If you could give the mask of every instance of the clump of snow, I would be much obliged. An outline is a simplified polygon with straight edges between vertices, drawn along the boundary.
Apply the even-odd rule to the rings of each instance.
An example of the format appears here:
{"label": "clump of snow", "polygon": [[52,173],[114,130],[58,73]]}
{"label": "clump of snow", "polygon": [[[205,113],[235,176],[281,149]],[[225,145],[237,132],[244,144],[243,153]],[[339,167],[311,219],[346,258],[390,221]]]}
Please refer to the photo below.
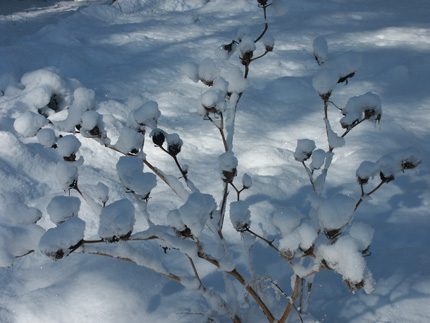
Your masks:
{"label": "clump of snow", "polygon": [[94,192],[96,195],[97,200],[103,205],[105,205],[109,198],[109,188],[104,184],[100,182],[94,187]]}
{"label": "clump of snow", "polygon": [[358,178],[359,183],[364,184],[365,184],[369,181],[368,180],[380,173],[380,168],[378,164],[379,163],[375,163],[368,161],[363,161],[360,165],[356,172],[357,180]]}
{"label": "clump of snow", "polygon": [[69,132],[73,132],[77,126],[79,127],[82,122],[82,117],[85,112],[95,109],[95,93],[91,90],[83,87],[79,87],[74,91],[73,98],[73,102],[68,110],[68,114],[65,120],[59,121],[56,124],[64,131]]}
{"label": "clump of snow", "polygon": [[100,223],[98,233],[101,239],[111,242],[117,241],[128,236],[132,232],[135,222],[135,209],[132,203],[127,199],[122,199],[111,204],[102,209],[100,216]]}
{"label": "clump of snow", "polygon": [[201,95],[199,99],[202,106],[205,110],[205,114],[209,113],[207,112],[218,113],[222,112],[225,110],[225,106],[224,97],[221,92],[221,91],[214,89],[210,89]]}
{"label": "clump of snow", "polygon": [[24,137],[31,137],[35,136],[40,129],[48,123],[48,120],[43,116],[30,111],[27,111],[17,118],[14,122],[14,127],[15,131]]}
{"label": "clump of snow", "polygon": [[313,245],[315,241],[318,236],[317,230],[314,227],[307,223],[302,223],[296,230],[298,233],[300,239],[298,240],[300,241],[299,246],[301,250],[305,251],[310,249]]}
{"label": "clump of snow", "polygon": [[354,209],[355,209],[356,201],[352,198],[342,194],[337,194],[331,198],[324,200],[319,207],[317,211],[320,224],[324,231],[327,232],[340,229],[350,221],[353,215]]}
{"label": "clump of snow", "polygon": [[252,180],[251,176],[250,176],[246,173],[245,172],[242,178],[242,184],[245,189],[247,189],[251,188],[252,184]]}
{"label": "clump of snow", "polygon": [[228,83],[228,92],[231,93],[235,92],[236,93],[241,93],[247,88],[249,84],[248,80],[243,77],[243,73],[237,66],[231,68],[226,76],[226,80]]}
{"label": "clump of snow", "polygon": [[139,172],[141,173],[135,173],[130,183],[129,189],[135,193],[138,196],[143,199],[147,199],[148,198],[151,191],[157,184],[157,180],[156,176],[152,173],[145,173]]}
{"label": "clump of snow", "polygon": [[417,167],[422,161],[422,153],[415,148],[406,148],[384,156],[374,163],[369,161],[363,161],[355,173],[360,184],[366,184],[371,177],[372,179],[375,175],[380,174],[382,180],[387,181],[393,180],[396,174],[405,170]]}
{"label": "clump of snow", "polygon": [[359,53],[349,52],[337,56],[331,59],[327,62],[329,67],[334,69],[337,73],[339,81],[343,81],[348,77],[353,76],[362,63],[362,57]]}
{"label": "clump of snow", "polygon": [[169,225],[178,231],[182,231],[186,229],[186,227],[182,220],[181,219],[180,214],[178,210],[173,210],[169,211],[166,218]]}
{"label": "clump of snow", "polygon": [[40,144],[41,144],[46,148],[52,148],[56,143],[57,138],[56,137],[54,130],[50,128],[44,128],[37,132],[37,138]]}
{"label": "clump of snow", "polygon": [[313,78],[312,82],[314,87],[319,94],[322,95],[327,95],[331,93],[334,89],[339,80],[339,76],[338,72],[334,69],[330,68],[325,68],[318,71]]}
{"label": "clump of snow", "polygon": [[57,150],[60,156],[64,158],[66,160],[73,160],[76,158],[76,154],[81,146],[81,142],[73,135],[68,135],[61,138],[57,141]]}
{"label": "clump of snow", "polygon": [[188,78],[197,83],[200,79],[198,71],[198,66],[197,64],[188,62],[180,66],[181,70]]}
{"label": "clump of snow", "polygon": [[303,216],[296,208],[291,207],[287,208],[282,208],[278,209],[273,213],[272,220],[274,224],[278,227],[281,232],[282,236],[285,237],[288,235],[298,227]]}
{"label": "clump of snow", "polygon": [[183,143],[178,134],[174,133],[173,133],[165,136],[165,140],[166,138],[168,148],[167,149],[170,154],[174,156],[175,156],[180,153]]}
{"label": "clump of snow", "polygon": [[320,36],[315,39],[313,43],[313,52],[314,56],[318,63],[320,65],[324,64],[324,63],[328,58],[328,46],[326,41],[324,37]]}
{"label": "clump of snow", "polygon": [[157,102],[153,101],[149,101],[145,103],[140,107],[133,112],[133,115],[136,122],[141,126],[147,126],[151,128],[155,128],[157,125],[158,119],[161,115]]}
{"label": "clump of snow", "polygon": [[49,215],[52,222],[57,225],[73,217],[77,217],[80,209],[81,202],[79,198],[70,196],[55,196],[50,202],[47,207],[47,211]]}
{"label": "clump of snow", "polygon": [[253,54],[253,53],[256,49],[256,46],[251,36],[243,36],[241,39],[238,47],[239,51],[240,58],[243,60],[247,60],[251,58]]}
{"label": "clump of snow", "polygon": [[263,44],[267,52],[268,51],[272,51],[275,45],[275,40],[271,33],[266,32],[266,33],[263,38]]}
{"label": "clump of snow", "polygon": [[82,121],[81,125],[82,127],[81,129],[88,132],[99,126],[102,119],[101,115],[95,111],[89,110],[91,111],[86,111],[82,116]]}
{"label": "clump of snow", "polygon": [[379,97],[371,92],[369,92],[363,95],[353,97],[349,99],[344,109],[341,110],[344,115],[340,122],[343,128],[350,129],[360,122],[366,119],[375,121],[380,120],[382,113],[382,105]]}
{"label": "clump of snow", "polygon": [[185,204],[180,207],[179,210],[180,217],[182,221],[191,231],[193,235],[197,238],[199,237],[206,223],[209,219],[211,214],[216,208],[216,204],[214,199],[211,195],[207,194],[197,193],[192,193],[188,198]]}
{"label": "clump of snow", "polygon": [[235,201],[230,204],[230,219],[232,223],[234,228],[239,232],[242,232],[249,228],[251,224],[251,218],[250,220],[251,215],[248,204],[244,201]]}
{"label": "clump of snow", "polygon": [[219,165],[219,169],[221,174],[221,178],[225,181],[232,181],[232,180],[236,175],[237,171],[238,161],[233,152],[231,151],[227,151],[219,156],[218,159]]}
{"label": "clump of snow", "polygon": [[321,245],[318,249],[316,255],[324,260],[328,265],[331,268],[342,275],[343,279],[349,283],[349,286],[354,287],[354,286],[363,282],[367,269],[362,253],[356,241],[352,238],[348,236],[343,236],[334,245]]}
{"label": "clump of snow", "polygon": [[144,141],[144,135],[134,129],[127,126],[124,126],[120,131],[118,139],[114,146],[117,149],[121,152],[125,154],[131,153],[136,154],[142,149]]}
{"label": "clump of snow", "polygon": [[305,139],[298,139],[297,142],[296,151],[295,149],[294,156],[295,160],[301,162],[305,161],[311,157],[313,151],[315,150],[316,146],[314,141],[313,140]]}
{"label": "clump of snow", "polygon": [[205,84],[209,86],[212,86],[215,80],[219,77],[220,73],[220,71],[213,60],[209,58],[207,58],[199,64],[198,69],[198,75],[200,80]]}
{"label": "clump of snow", "polygon": [[130,156],[123,156],[119,158],[119,159],[116,165],[116,169],[120,179],[123,185],[128,189],[131,187],[133,179],[138,173],[142,173],[144,166],[142,160],[136,157]]}
{"label": "clump of snow", "polygon": [[359,223],[355,223],[350,227],[349,232],[349,236],[350,236],[357,242],[359,250],[363,251],[369,248],[373,238],[374,230],[371,226],[367,224],[362,222],[357,222]]}
{"label": "clump of snow", "polygon": [[334,149],[335,148],[339,148],[344,146],[345,144],[345,139],[334,132],[332,128],[328,119],[324,119],[326,125],[328,140],[329,146]]}
{"label": "clump of snow", "polygon": [[58,179],[64,191],[68,191],[76,185],[78,178],[78,169],[76,166],[69,162],[59,162],[56,167],[56,171],[55,171],[57,179]]}
{"label": "clump of snow", "polygon": [[31,108],[46,115],[50,115],[52,112],[56,112],[59,110],[63,110],[66,106],[70,104],[71,98],[70,91],[65,81],[59,73],[53,69],[40,69],[24,74],[21,79],[21,83],[25,88],[21,97],[20,100]]}
{"label": "clump of snow", "polygon": [[321,168],[325,161],[326,157],[326,152],[323,150],[321,149],[317,149],[313,151],[312,156],[312,160],[309,166],[310,166],[311,170],[317,170],[320,168]]}
{"label": "clump of snow", "polygon": [[55,259],[60,259],[66,256],[70,253],[71,249],[78,245],[80,241],[84,238],[85,225],[84,221],[76,217],[73,217],[55,227],[48,230],[46,232],[41,238],[39,244],[39,250],[46,255]]}

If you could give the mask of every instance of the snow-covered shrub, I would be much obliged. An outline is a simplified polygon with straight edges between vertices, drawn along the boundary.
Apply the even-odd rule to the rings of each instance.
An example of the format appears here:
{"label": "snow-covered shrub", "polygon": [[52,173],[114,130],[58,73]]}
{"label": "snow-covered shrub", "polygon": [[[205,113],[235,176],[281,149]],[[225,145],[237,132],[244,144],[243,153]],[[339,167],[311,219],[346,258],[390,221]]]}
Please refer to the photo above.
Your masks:
{"label": "snow-covered shrub", "polygon": [[[319,37],[313,42],[313,53],[320,69],[312,79],[313,86],[323,102],[323,114],[327,147],[317,147],[316,138],[298,138],[296,148],[292,156],[306,171],[312,188],[308,212],[290,207],[279,208],[272,213],[264,214],[273,232],[269,235],[253,218],[253,208],[241,198],[241,192],[252,188],[252,177],[246,173],[240,178],[240,163],[233,150],[236,113],[243,94],[248,86],[248,74],[253,62],[264,57],[274,49],[274,39],[268,32],[269,24],[265,21],[263,32],[255,36],[248,27],[239,28],[236,40],[219,48],[216,54],[225,59],[237,58],[233,65],[224,75],[215,60],[208,58],[196,63],[183,64],[180,68],[194,82],[207,86],[196,98],[197,113],[220,134],[220,150],[212,158],[219,166],[204,171],[213,171],[221,188],[217,197],[204,193],[207,187],[197,187],[191,179],[186,165],[182,164],[181,150],[186,144],[179,135],[162,129],[161,109],[155,101],[136,101],[124,118],[103,114],[102,109],[98,110],[94,91],[63,79],[58,72],[48,69],[28,73],[22,77],[22,96],[29,109],[14,120],[14,131],[25,141],[34,136],[45,148],[58,153],[55,173],[62,191],[50,199],[46,209],[53,226],[46,231],[36,224],[43,215],[39,210],[15,203],[6,206],[7,221],[0,224],[0,266],[10,266],[16,258],[37,250],[54,259],[59,259],[74,253],[96,254],[133,262],[156,272],[201,294],[212,309],[204,317],[205,322],[219,322],[229,317],[233,322],[253,322],[258,310],[271,322],[285,322],[292,313],[304,321],[315,274],[324,269],[339,274],[351,290],[364,289],[366,293],[373,290],[373,278],[365,262],[375,232],[368,224],[356,221],[356,210],[381,186],[394,180],[399,172],[414,168],[422,161],[419,152],[411,148],[384,156],[374,162],[365,160],[356,171],[359,195],[332,194],[325,188],[329,168],[335,166],[334,155],[337,148],[347,146],[346,135],[365,120],[380,122],[382,118],[382,105],[378,96],[370,92],[351,98],[343,108],[339,108],[331,101],[339,83],[347,84],[361,64],[361,57],[353,52],[331,57],[326,39]],[[86,140],[94,140],[116,157],[117,182],[125,196],[110,195],[110,185],[115,179],[104,178],[104,183],[95,181],[88,192],[80,189],[80,169],[89,153],[85,145]],[[291,275],[291,283],[281,287],[275,280],[279,267],[261,276],[256,274],[253,264],[263,259],[253,259],[252,247],[258,242],[266,246],[265,252],[272,252],[283,261],[282,275]],[[126,13],[152,8],[154,3],[163,3],[164,10],[174,10],[175,6],[195,7],[205,1],[117,1],[112,2]],[[147,206],[155,194],[158,182],[165,183],[182,202],[176,204],[163,196],[171,210],[152,215]],[[177,172],[170,175],[154,165],[147,159],[145,141],[149,135],[156,149],[171,161]],[[86,232],[86,222],[80,217],[81,203],[85,203],[94,214],[99,229],[92,235]],[[162,247],[168,258],[174,250],[182,256],[188,267],[180,267],[177,260],[165,264],[147,249]],[[219,293],[220,286],[213,286],[199,275],[204,271],[224,280],[225,293]],[[332,127],[328,110],[332,105],[338,109],[340,124]],[[271,1],[257,0],[265,16]],[[143,216],[146,221],[145,231],[138,231],[138,216]],[[116,129],[106,129],[108,124]],[[380,183],[374,184],[379,175]],[[339,136],[337,128],[344,132]]]}

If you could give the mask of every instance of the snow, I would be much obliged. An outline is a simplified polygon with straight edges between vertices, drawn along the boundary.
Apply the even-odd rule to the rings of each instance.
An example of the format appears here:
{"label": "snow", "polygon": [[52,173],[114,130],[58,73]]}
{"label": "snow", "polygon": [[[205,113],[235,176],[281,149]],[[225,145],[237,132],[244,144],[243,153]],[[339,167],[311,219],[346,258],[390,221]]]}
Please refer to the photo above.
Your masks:
{"label": "snow", "polygon": [[114,241],[122,238],[126,236],[133,231],[133,229],[135,222],[135,209],[132,203],[127,199],[123,199],[114,202],[108,205],[102,209],[100,216],[100,223],[98,233],[99,237],[107,241]]}
{"label": "snow", "polygon": [[252,180],[251,176],[246,173],[244,174],[243,175],[242,180],[242,184],[244,188],[248,189],[252,187]]}
{"label": "snow", "polygon": [[297,144],[296,149],[294,153],[294,157],[297,161],[301,162],[305,161],[311,157],[313,151],[315,150],[316,146],[314,141],[313,140],[305,139],[299,139],[298,141],[297,139]]}
{"label": "snow", "polygon": [[250,227],[251,223],[251,213],[250,213],[248,204],[244,201],[235,201],[230,204],[230,219],[235,229],[240,232],[244,231],[248,228]]}
{"label": "snow", "polygon": [[214,82],[219,76],[220,75],[220,71],[213,60],[211,58],[207,58],[199,64],[197,72],[200,80],[207,85],[211,86]]}
{"label": "snow", "polygon": [[313,76],[312,83],[316,91],[321,95],[323,95],[331,93],[334,89],[339,79],[339,75],[337,71],[335,69],[331,68],[325,68],[320,70]]}
{"label": "snow", "polygon": [[71,218],[76,216],[77,218],[80,209],[81,203],[80,199],[76,197],[70,196],[55,196],[49,203],[47,207],[47,211],[49,215],[51,220],[54,224],[58,225]]}
{"label": "snow", "polygon": [[134,118],[139,125],[144,126],[149,126],[150,128],[154,128],[157,126],[158,118],[160,117],[161,113],[159,109],[158,108],[158,104],[154,101],[149,101],[144,104],[133,112],[133,114]]}
{"label": "snow", "polygon": [[60,156],[66,159],[67,158],[73,158],[76,154],[81,146],[81,142],[73,135],[68,135],[59,139],[57,143],[57,150]]}
{"label": "snow", "polygon": [[356,123],[361,121],[365,118],[369,120],[375,121],[380,119],[382,115],[382,104],[378,96],[370,92],[360,96],[356,96],[349,99],[344,109],[341,110],[344,116],[340,121],[343,128],[350,129]]}
{"label": "snow", "polygon": [[17,132],[21,135],[25,137],[31,137],[35,136],[42,127],[48,123],[47,119],[41,115],[34,113],[30,111],[27,111],[16,119],[14,122],[14,127]]}
{"label": "snow", "polygon": [[329,231],[341,229],[345,225],[351,220],[356,203],[354,199],[348,196],[342,194],[338,194],[326,200],[319,206],[318,211],[318,218],[321,226],[325,231]]}
{"label": "snow", "polygon": [[190,229],[192,234],[198,239],[211,214],[215,210],[216,206],[214,198],[210,194],[192,193],[188,198],[184,205],[182,205],[179,209],[180,218],[185,225]]}
{"label": "snow", "polygon": [[119,177],[122,183],[125,187],[129,189],[134,177],[138,174],[143,172],[143,162],[139,158],[131,156],[123,156],[119,158],[119,159],[116,165],[116,169]]}
{"label": "snow", "polygon": [[42,129],[37,132],[37,138],[40,144],[41,143],[44,147],[48,148],[52,148],[55,144],[57,139],[55,134],[54,130],[53,130],[49,128],[45,128],[43,129]]}
{"label": "snow", "polygon": [[[303,225],[307,244],[292,247],[299,256],[310,243],[319,211],[311,210],[309,195],[313,190],[303,166],[293,160],[297,139],[310,138],[316,145],[306,164],[316,177],[330,164],[322,195],[312,194],[312,206],[317,208],[337,193],[359,201],[362,190],[355,177],[368,179],[363,191],[370,192],[380,183],[381,170],[386,183],[359,206],[350,224],[325,256],[344,277],[324,269],[314,277],[309,306],[314,321],[341,322],[428,322],[430,317],[429,250],[429,155],[429,53],[428,2],[420,0],[402,1],[338,0],[275,1],[268,9],[265,21],[256,1],[118,0],[112,6],[108,0],[67,1],[0,1],[0,143],[0,241],[0,261],[11,268],[0,268],[0,322],[137,322],[198,322],[208,316],[222,322],[229,322],[221,297],[226,298],[223,279],[211,263],[194,262],[218,314],[202,294],[188,289],[133,263],[77,252],[55,263],[37,250],[26,257],[14,258],[36,248],[39,237],[53,226],[45,209],[53,197],[63,194],[76,182],[79,168],[79,188],[87,199],[103,204],[127,198],[138,204],[124,188],[114,166],[122,155],[88,136],[89,127],[95,123],[116,144],[123,126],[135,131],[124,137],[125,154],[142,146],[142,135],[138,145],[130,144],[138,128],[127,122],[146,101],[157,101],[162,114],[157,124],[166,134],[177,133],[183,142],[178,159],[181,165],[188,164],[188,177],[202,193],[210,194],[220,209],[225,184],[219,178],[218,156],[225,151],[217,128],[195,114],[195,104],[208,87],[198,81],[198,66],[208,58],[213,59],[213,87],[223,92],[228,81],[227,91],[240,91],[225,100],[225,118],[244,88],[237,110],[234,138],[228,138],[229,148],[233,147],[238,177],[233,183],[239,190],[244,172],[252,176],[252,187],[239,195],[252,213],[252,230],[278,246],[283,236],[298,235]],[[237,268],[251,286],[266,288],[257,278],[269,274],[289,296],[291,269],[268,245],[257,238],[250,255],[254,264],[251,275],[240,234],[226,221],[223,232],[232,254],[218,253],[206,243],[215,234],[205,227],[198,238],[206,252],[217,255],[225,268]],[[155,224],[170,224],[169,210],[178,210],[191,193],[171,157],[150,142],[143,147],[148,160],[178,193],[177,197],[161,179],[152,190],[144,212],[136,207],[135,232],[148,229],[147,215]],[[383,102],[383,115],[378,125],[377,114],[348,133],[345,144],[328,153],[321,97],[331,90],[330,100],[344,111],[350,98],[371,92]],[[126,246],[115,251],[136,258],[140,264],[190,277],[189,284],[197,286],[189,260],[175,248],[164,251],[156,240],[118,243]],[[267,22],[276,44],[272,52],[250,64],[248,81],[243,81],[244,67],[239,60],[238,44],[232,44],[232,51],[219,60],[215,52],[238,38],[257,39]],[[86,162],[63,162],[53,146],[58,138],[73,133],[82,144],[78,152]],[[82,199],[78,217],[86,221],[85,239],[98,240],[99,215]],[[272,221],[272,214],[290,207],[298,210],[300,219],[286,235]],[[346,131],[339,122],[345,115],[329,102],[330,127],[338,138]],[[315,62],[313,41],[324,36],[329,49],[322,67]],[[372,289],[371,271],[375,282],[373,294],[351,293],[343,280],[364,280],[366,292]],[[243,321],[267,321],[251,300],[251,307],[240,313]],[[28,112],[41,115],[39,124],[30,118],[15,129],[14,122]],[[189,242],[186,248],[192,255],[193,239],[176,237],[172,231],[169,244]],[[315,89],[312,82],[316,73],[332,68],[332,78],[321,77]],[[241,305],[248,304],[242,287],[234,285]],[[265,52],[266,36],[257,45],[254,58]],[[229,183],[226,215],[236,193]],[[355,76],[338,85],[340,75],[355,71]],[[311,270],[312,257],[307,257],[302,272]],[[76,236],[64,245],[65,251],[82,236]],[[360,252],[371,241],[370,248],[364,259]],[[295,310],[288,321],[299,322]],[[322,232],[315,246],[327,240]],[[32,224],[31,232],[24,231],[24,223]],[[105,186],[98,192],[95,185],[101,181]],[[320,44],[315,52],[324,57]],[[326,160],[318,148],[326,150]],[[178,228],[184,228],[179,215]],[[65,222],[80,220],[74,216]]]}
{"label": "snow", "polygon": [[59,259],[69,254],[72,247],[76,246],[84,237],[85,226],[85,222],[77,217],[73,217],[53,228],[47,230],[44,235],[40,239],[39,246],[39,250],[44,254],[55,259]]}
{"label": "snow", "polygon": [[321,65],[328,59],[328,47],[326,39],[321,36],[316,38],[315,39],[313,43],[313,52],[316,59],[320,66]]}

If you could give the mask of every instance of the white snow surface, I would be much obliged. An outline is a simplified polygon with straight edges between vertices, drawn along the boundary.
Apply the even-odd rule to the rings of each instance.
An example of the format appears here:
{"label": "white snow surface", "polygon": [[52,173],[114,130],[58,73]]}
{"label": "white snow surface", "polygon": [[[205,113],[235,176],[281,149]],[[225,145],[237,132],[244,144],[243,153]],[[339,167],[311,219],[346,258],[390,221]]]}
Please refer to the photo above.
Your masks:
{"label": "white snow surface", "polygon": [[[53,226],[46,208],[53,197],[64,193],[79,175],[79,187],[86,197],[102,202],[109,194],[109,203],[130,197],[124,190],[115,168],[121,154],[104,148],[100,143],[76,134],[82,145],[78,151],[86,158],[82,165],[62,162],[55,150],[43,148],[54,143],[53,133],[40,132],[52,128],[41,118],[16,121],[20,116],[41,112],[62,129],[61,135],[76,131],[76,125],[95,119],[83,117],[87,111],[98,111],[112,142],[116,143],[130,113],[150,100],[158,102],[160,112],[159,127],[169,133],[178,133],[184,142],[178,160],[189,165],[189,176],[202,193],[212,195],[219,206],[223,194],[216,159],[224,150],[218,130],[194,112],[195,102],[209,87],[197,82],[199,65],[210,57],[215,64],[215,78],[222,74],[229,84],[238,85],[227,77],[233,69],[243,70],[235,52],[227,61],[216,58],[215,51],[240,35],[258,37],[265,24],[256,1],[200,0],[117,0],[113,6],[106,0],[64,1],[21,0],[0,2],[0,200],[1,245],[0,264],[12,267],[0,269],[0,321],[17,323],[92,322],[199,322],[211,309],[203,296],[133,263],[100,256],[75,254],[55,262],[38,251],[20,259],[14,257],[37,248],[40,236]],[[340,276],[326,270],[316,275],[308,309],[317,322],[426,322],[430,320],[429,203],[430,199],[429,94],[430,3],[425,0],[347,0],[277,0],[267,10],[269,30],[276,42],[273,52],[251,63],[249,77],[239,105],[234,132],[234,156],[238,159],[236,185],[240,190],[241,173],[252,175],[252,187],[240,194],[252,212],[251,229],[277,244],[282,237],[271,219],[275,211],[293,207],[303,216],[308,214],[308,196],[312,191],[304,167],[293,160],[298,138],[314,139],[316,147],[328,151],[322,101],[313,85],[314,75],[321,71],[313,56],[313,41],[322,35],[330,46],[326,63],[344,53],[356,53],[342,57],[346,72],[361,64],[346,86],[323,76],[316,88],[322,93],[334,89],[330,99],[343,109],[350,98],[370,92],[379,96],[384,110],[380,125],[362,123],[346,136],[344,146],[335,149],[332,164],[327,176],[326,195],[343,194],[357,202],[361,194],[355,171],[361,165],[359,175],[370,179],[364,188],[368,192],[379,183],[379,173],[394,174],[395,180],[385,184],[360,205],[348,232],[324,254],[346,279],[371,279],[359,257],[363,247],[371,241],[368,257],[364,258],[375,282],[373,294],[351,293]],[[147,208],[152,221],[165,225],[175,214],[167,215],[171,210],[180,208],[190,195],[171,158],[147,141],[144,149],[149,161],[166,175],[166,180],[181,194],[178,199],[162,181],[152,191]],[[65,221],[77,229],[72,236],[66,237],[67,230],[54,231],[64,243],[55,246],[56,239],[45,238],[46,250],[67,249],[81,238],[98,240],[99,217],[83,199],[78,216]],[[252,249],[255,276],[270,273],[290,296],[291,269],[268,246],[257,242]],[[165,254],[156,242],[146,241],[141,245],[148,257],[136,257],[142,251],[124,245],[120,251],[161,270],[177,267],[179,272],[193,273],[188,260],[170,250]],[[224,235],[234,250],[233,256],[238,269],[247,268],[247,260],[236,252],[241,246],[240,235],[226,222]],[[215,277],[209,267],[201,266],[200,278],[224,297],[223,282]],[[340,134],[342,113],[330,103],[328,112],[333,131]],[[257,307],[243,313],[244,321],[264,322]],[[144,231],[148,226],[137,206],[134,231]],[[422,161],[416,170],[402,170],[402,160]],[[352,260],[340,257],[337,248],[348,250]],[[40,215],[41,220],[27,232],[22,224],[36,221]],[[110,189],[94,190],[95,185],[100,181]],[[254,57],[264,52],[263,44],[258,44]],[[58,105],[57,115],[52,108],[55,94]],[[235,200],[235,191],[229,190],[229,202]],[[291,232],[297,232],[301,225],[300,220]],[[222,323],[230,321],[225,316],[217,319]],[[297,316],[291,316],[291,322],[301,322]],[[313,204],[322,204],[315,194]],[[199,237],[204,243],[206,230]]]}

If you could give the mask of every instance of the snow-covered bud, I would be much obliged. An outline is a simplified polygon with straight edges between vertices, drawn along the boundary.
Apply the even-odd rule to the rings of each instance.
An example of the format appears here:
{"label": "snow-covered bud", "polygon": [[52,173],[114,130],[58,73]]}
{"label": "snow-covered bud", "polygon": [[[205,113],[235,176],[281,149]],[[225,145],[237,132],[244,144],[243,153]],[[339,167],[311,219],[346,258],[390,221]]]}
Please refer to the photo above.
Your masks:
{"label": "snow-covered bud", "polygon": [[81,132],[83,134],[85,134],[91,137],[101,138],[102,136],[102,128],[103,130],[102,121],[102,116],[98,113],[95,111],[91,110],[86,112],[82,115]]}
{"label": "snow-covered bud", "polygon": [[347,129],[351,129],[363,120],[367,120],[380,121],[382,114],[382,106],[380,98],[376,95],[370,92],[363,95],[353,97],[349,99],[344,109],[341,110],[344,116],[340,121],[343,128]]}
{"label": "snow-covered bud", "polygon": [[214,199],[211,195],[198,193],[192,193],[189,197],[184,205],[179,208],[180,218],[187,228],[191,230],[193,236],[198,238],[203,230],[212,213],[216,208],[216,204]]}
{"label": "snow-covered bud", "polygon": [[219,168],[221,173],[221,177],[223,181],[227,183],[231,183],[236,175],[237,173],[237,169],[238,161],[233,152],[232,151],[228,151],[220,155],[218,159],[219,163]]}
{"label": "snow-covered bud", "polygon": [[75,136],[71,135],[67,135],[59,139],[57,143],[58,152],[61,157],[66,161],[76,161],[76,155],[81,145],[81,143]]}
{"label": "snow-covered bud", "polygon": [[56,147],[56,142],[57,138],[56,138],[54,130],[53,130],[49,128],[43,128],[45,129],[41,129],[37,134],[37,138],[40,144],[41,144],[46,148],[52,148]]}
{"label": "snow-covered bud", "polygon": [[180,138],[178,134],[174,133],[172,134],[170,134],[166,135],[166,139],[168,147],[167,149],[170,155],[175,156],[180,153],[183,142]]}
{"label": "snow-covered bud", "polygon": [[331,239],[337,237],[340,232],[345,225],[350,221],[353,215],[356,204],[356,201],[352,198],[342,194],[338,194],[331,198],[324,201],[320,206],[317,211],[319,221],[320,225],[327,237]]}
{"label": "snow-covered bud", "polygon": [[100,182],[95,186],[94,191],[94,192],[96,195],[97,200],[98,200],[104,207],[109,198],[109,188],[104,184]]}
{"label": "snow-covered bud", "polygon": [[130,183],[129,189],[140,198],[144,200],[148,199],[151,191],[157,184],[157,182],[156,175],[152,173],[136,173],[133,177]]}
{"label": "snow-covered bud", "polygon": [[297,142],[297,146],[294,155],[295,160],[301,162],[305,161],[311,157],[313,151],[315,150],[316,146],[314,141],[313,140],[305,139],[299,139]]}
{"label": "snow-covered bud", "polygon": [[85,225],[84,221],[76,217],[73,217],[55,227],[48,230],[46,232],[41,238],[39,244],[39,250],[44,254],[57,260],[69,255],[70,251],[78,246],[81,242],[84,237]]}
{"label": "snow-covered bud", "polygon": [[144,135],[135,129],[126,126],[121,129],[119,135],[118,139],[114,146],[117,149],[121,152],[125,154],[138,154],[141,149],[142,149],[144,141]]}
{"label": "snow-covered bud", "polygon": [[199,78],[202,82],[208,86],[212,86],[214,82],[219,76],[220,75],[220,71],[213,60],[209,58],[208,58],[199,64],[198,69],[198,74]]}
{"label": "snow-covered bud", "polygon": [[77,167],[72,164],[74,163],[71,163],[61,162],[57,164],[56,171],[56,175],[64,191],[68,191],[70,189],[75,188],[77,183],[78,177],[78,171]]}
{"label": "snow-covered bud", "polygon": [[319,66],[323,65],[324,63],[328,58],[328,46],[326,41],[324,37],[321,36],[316,38],[313,43],[313,54]]}
{"label": "snow-covered bud", "polygon": [[246,173],[245,173],[242,178],[242,182],[243,188],[248,189],[252,186],[252,178]]}
{"label": "snow-covered bud", "polygon": [[70,196],[55,196],[50,202],[47,207],[47,211],[49,215],[52,222],[57,225],[64,222],[70,218],[77,216],[80,210],[81,202],[79,198]]}
{"label": "snow-covered bud", "polygon": [[139,173],[143,173],[143,168],[144,166],[142,160],[136,157],[130,156],[123,156],[119,158],[119,159],[116,165],[116,169],[121,182],[126,189],[130,189],[133,178]]}
{"label": "snow-covered bud", "polygon": [[162,130],[158,128],[154,128],[150,134],[150,135],[152,138],[154,144],[161,147],[163,144],[165,140],[165,132]]}
{"label": "snow-covered bud", "polygon": [[133,112],[133,115],[136,122],[138,124],[141,126],[147,126],[151,128],[155,128],[157,124],[158,120],[158,119],[161,115],[157,102],[153,101],[149,101],[144,104]]}
{"label": "snow-covered bud", "polygon": [[324,100],[328,100],[337,83],[338,83],[339,77],[337,72],[335,69],[331,69],[325,68],[316,73],[312,81],[314,87],[320,95]]}
{"label": "snow-covered bud", "polygon": [[362,185],[367,184],[367,183],[371,177],[372,178],[380,172],[379,166],[375,163],[368,161],[363,161],[360,165],[356,172],[356,176],[359,184]]}
{"label": "snow-covered bud", "polygon": [[230,219],[236,231],[241,232],[245,231],[250,227],[251,223],[249,207],[247,203],[243,201],[235,201],[237,202],[232,202],[230,205]]}
{"label": "snow-covered bud", "polygon": [[241,41],[239,45],[239,55],[243,65],[248,65],[253,56],[253,52],[256,50],[256,46],[251,36],[244,36]]}
{"label": "snow-covered bud", "polygon": [[18,133],[24,137],[32,137],[36,135],[40,129],[48,123],[48,120],[42,115],[27,111],[16,119],[13,126],[17,133]]}
{"label": "snow-covered bud", "polygon": [[98,234],[104,241],[113,242],[128,238],[133,230],[135,222],[135,209],[132,203],[127,199],[122,199],[111,204],[105,207],[102,211],[100,215],[100,224]]}
{"label": "snow-covered bud", "polygon": [[225,110],[225,106],[224,97],[221,92],[221,91],[213,89],[210,89],[201,95],[199,99],[200,99],[200,103],[207,113],[215,113],[217,114],[224,111]]}
{"label": "snow-covered bud", "polygon": [[268,34],[266,34],[263,39],[263,45],[265,46],[265,50],[269,52],[270,52],[274,49],[275,41],[275,40],[272,35]]}

